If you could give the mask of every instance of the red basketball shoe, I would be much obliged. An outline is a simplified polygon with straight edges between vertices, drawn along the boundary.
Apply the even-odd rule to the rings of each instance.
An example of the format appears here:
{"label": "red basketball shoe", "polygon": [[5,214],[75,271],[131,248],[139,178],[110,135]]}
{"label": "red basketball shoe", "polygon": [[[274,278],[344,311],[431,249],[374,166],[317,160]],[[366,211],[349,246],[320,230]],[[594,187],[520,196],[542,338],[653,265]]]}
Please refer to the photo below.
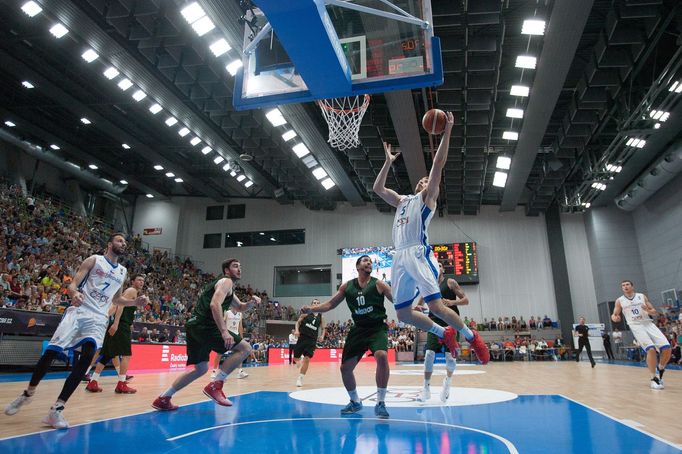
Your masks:
{"label": "red basketball shoe", "polygon": [[176,411],[179,407],[171,403],[171,397],[164,397],[158,396],[152,404],[152,407],[160,411]]}
{"label": "red basketball shoe", "polygon": [[127,385],[127,382],[123,381],[118,381],[117,385],[115,389],[115,393],[132,394],[136,393],[137,389],[132,388]]}
{"label": "red basketball shoe", "polygon": [[232,406],[232,402],[226,398],[222,390],[223,385],[224,381],[212,381],[204,388],[203,393],[214,401],[219,405],[224,406]]}
{"label": "red basketball shoe", "polygon": [[471,330],[474,336],[474,338],[469,342],[471,347],[474,351],[479,361],[484,365],[488,363],[490,359],[490,355],[489,350],[487,346],[481,337],[479,333],[475,330]]}

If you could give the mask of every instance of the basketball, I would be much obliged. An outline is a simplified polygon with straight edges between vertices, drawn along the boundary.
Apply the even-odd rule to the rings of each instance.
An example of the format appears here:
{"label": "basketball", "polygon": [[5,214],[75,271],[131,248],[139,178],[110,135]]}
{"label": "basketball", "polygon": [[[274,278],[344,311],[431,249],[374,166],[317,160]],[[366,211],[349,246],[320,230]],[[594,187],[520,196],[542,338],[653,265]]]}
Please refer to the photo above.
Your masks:
{"label": "basketball", "polygon": [[422,125],[426,132],[433,135],[438,135],[443,133],[446,124],[447,118],[445,112],[441,110],[437,109],[432,109],[427,111],[424,115],[422,119]]}

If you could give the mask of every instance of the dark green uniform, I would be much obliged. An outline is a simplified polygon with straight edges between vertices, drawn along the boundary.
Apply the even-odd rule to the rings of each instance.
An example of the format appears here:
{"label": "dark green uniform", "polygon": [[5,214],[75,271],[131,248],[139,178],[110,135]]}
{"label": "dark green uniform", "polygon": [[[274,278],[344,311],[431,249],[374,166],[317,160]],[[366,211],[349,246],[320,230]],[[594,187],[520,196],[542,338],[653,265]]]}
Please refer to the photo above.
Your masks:
{"label": "dark green uniform", "polygon": [[[445,345],[440,343],[438,336],[429,332],[427,335],[426,350],[431,350],[435,352],[440,352],[443,347],[446,351],[450,351]],[[455,293],[447,284],[448,279],[446,278],[439,285],[442,298],[450,300],[456,300],[457,296]],[[448,326],[448,324],[430,312],[429,312],[428,316],[437,324],[441,326]],[[449,308],[459,315],[460,313],[457,306],[449,306]],[[459,342],[459,333],[457,333],[457,339]],[[450,352],[455,354],[457,352]]]}
{"label": "dark green uniform", "polygon": [[384,297],[377,289],[377,279],[372,276],[365,287],[361,288],[357,278],[347,282],[345,293],[345,299],[351,312],[354,325],[350,330],[345,341],[342,358],[342,362],[355,358],[360,359],[368,349],[373,353],[377,351],[386,351],[388,347],[388,327],[385,322],[387,317],[384,305]]}
{"label": "dark green uniform", "polygon": [[122,314],[119,320],[119,324],[117,330],[113,336],[109,336],[108,329],[103,343],[101,354],[105,357],[111,358],[119,356],[131,356],[131,326],[133,322],[136,309],[133,305],[132,307],[124,307]]}
{"label": "dark green uniform", "polygon": [[302,355],[311,358],[312,358],[316,349],[318,336],[322,318],[321,314],[314,314],[310,313],[299,324],[299,333],[300,335],[294,348],[294,355],[298,360]]}
{"label": "dark green uniform", "polygon": [[[209,360],[210,352],[214,351],[221,355],[227,351],[221,333],[214,320],[210,305],[212,299],[215,292],[215,286],[222,276],[206,286],[200,296],[198,301],[193,310],[192,315],[186,324],[187,361],[187,365],[197,364]],[[224,299],[221,305],[221,319],[225,311],[228,310],[233,300],[234,295],[231,294]],[[242,339],[239,335],[228,331],[234,340],[235,347]]]}

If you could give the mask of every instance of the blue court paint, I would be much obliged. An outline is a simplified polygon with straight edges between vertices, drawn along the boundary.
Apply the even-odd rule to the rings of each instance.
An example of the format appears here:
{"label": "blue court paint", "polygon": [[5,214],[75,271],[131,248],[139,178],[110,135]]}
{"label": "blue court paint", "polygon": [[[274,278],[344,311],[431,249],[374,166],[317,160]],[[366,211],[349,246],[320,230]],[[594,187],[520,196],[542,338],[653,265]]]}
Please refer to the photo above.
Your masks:
{"label": "blue court paint", "polygon": [[[0,452],[114,452],[128,450],[133,447],[136,452],[192,452],[313,453],[483,453],[487,454],[517,452],[527,454],[566,453],[678,453],[682,451],[580,404],[556,395],[522,396],[514,400],[496,404],[458,407],[388,407],[392,419],[380,421],[374,417],[372,402],[368,399],[361,413],[348,417],[339,417],[340,406],[298,401],[281,392],[259,392],[232,398],[235,406],[228,408],[220,407],[209,401],[185,406],[173,413],[151,412],[73,427],[67,431],[49,431],[0,441]],[[36,420],[35,429],[39,431],[40,423]]]}

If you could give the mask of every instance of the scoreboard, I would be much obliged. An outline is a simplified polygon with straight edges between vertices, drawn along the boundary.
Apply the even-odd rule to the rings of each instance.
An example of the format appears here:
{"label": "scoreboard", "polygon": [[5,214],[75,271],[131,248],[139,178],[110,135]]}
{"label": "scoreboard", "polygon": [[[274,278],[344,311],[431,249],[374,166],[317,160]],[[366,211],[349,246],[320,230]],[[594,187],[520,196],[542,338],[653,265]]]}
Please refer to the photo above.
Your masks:
{"label": "scoreboard", "polygon": [[440,244],[432,246],[436,259],[443,264],[445,276],[454,278],[460,284],[479,284],[477,250],[477,246],[475,242],[466,242],[464,243]]}

